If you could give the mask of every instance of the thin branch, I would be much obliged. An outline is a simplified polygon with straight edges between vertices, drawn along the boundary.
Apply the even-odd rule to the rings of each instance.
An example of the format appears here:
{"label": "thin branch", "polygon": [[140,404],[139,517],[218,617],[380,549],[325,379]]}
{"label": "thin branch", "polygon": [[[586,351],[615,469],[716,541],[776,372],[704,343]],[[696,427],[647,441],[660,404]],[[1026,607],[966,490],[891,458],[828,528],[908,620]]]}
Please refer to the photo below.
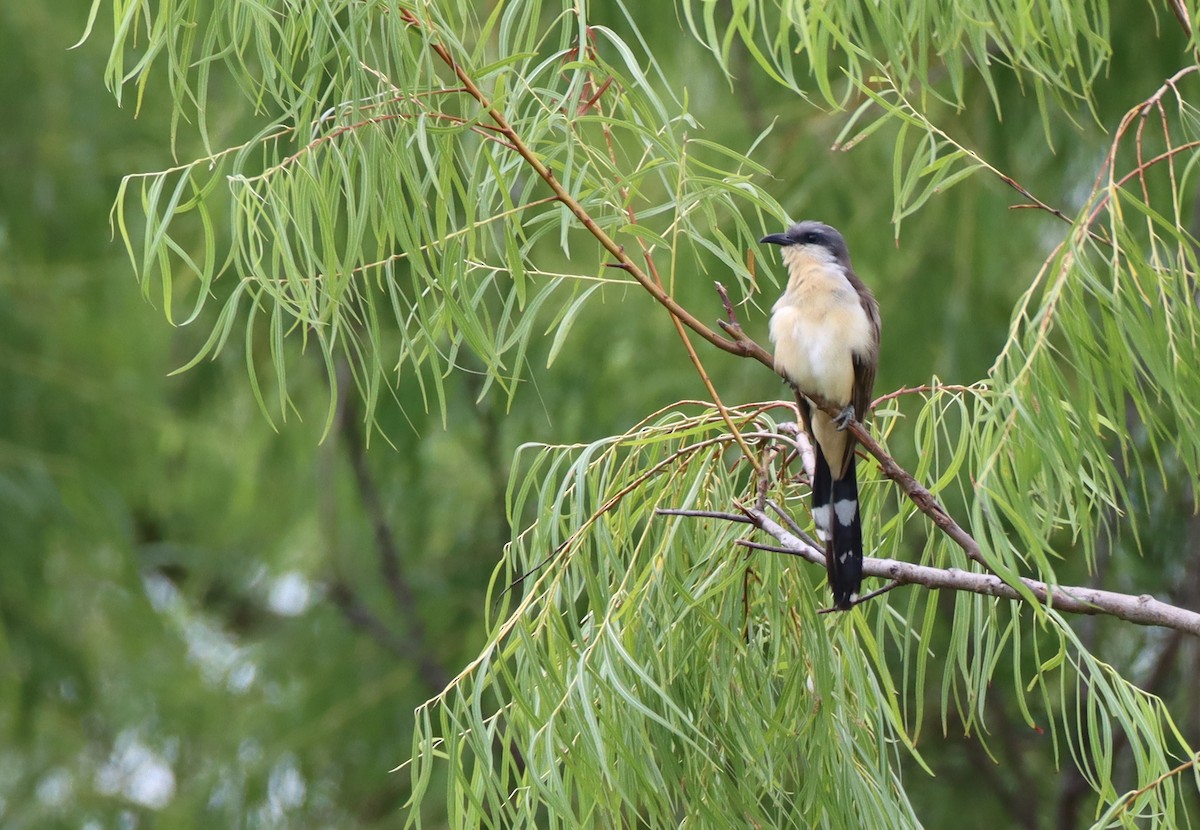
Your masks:
{"label": "thin branch", "polygon": [[1164,781],[1200,764],[1200,754],[1195,754],[1191,758],[1159,776],[1152,781],[1137,789],[1125,793],[1119,801],[1115,804],[1110,812],[1110,817],[1115,818],[1125,812],[1140,796],[1161,785]]}
{"label": "thin branch", "polygon": [[[1135,176],[1140,176],[1151,167],[1165,160],[1170,160],[1182,152],[1200,147],[1200,140],[1194,140],[1173,147],[1147,160],[1140,162],[1136,167],[1114,182],[1113,188],[1120,188]],[[1108,201],[1108,194],[1106,194],[1093,214],[1090,221],[1094,220],[1099,211]]]}
{"label": "thin branch", "polygon": [[786,523],[793,534],[799,537],[807,543],[817,546],[807,535],[791,515],[784,510],[778,503],[773,500],[767,500],[766,504]]}
{"label": "thin branch", "polygon": [[[267,179],[290,166],[320,146],[345,134],[356,132],[366,127],[383,124],[393,121],[406,121],[416,117],[411,113],[390,113],[364,119],[356,123],[343,125],[314,138],[296,152],[257,175],[240,179],[247,182]],[[470,125],[466,119],[445,113],[424,111],[418,115],[435,120],[444,120],[457,125],[464,126],[484,139],[496,142],[508,148],[513,149],[508,143],[487,131],[499,131],[489,125]]]}
{"label": "thin branch", "polygon": [[[693,365],[710,395],[714,404],[726,425],[742,451],[745,458],[759,477],[765,479],[763,466],[751,451],[738,427],[734,424],[727,408],[722,401],[704,366],[691,342],[683,323],[678,317],[672,314],[672,321]],[[657,282],[657,274],[648,252],[646,256]]]}
{"label": "thin branch", "polygon": [[824,546],[804,531],[789,513],[773,500],[769,500],[768,504],[773,511],[786,523],[792,533],[803,542],[816,550],[823,550]]}
{"label": "thin branch", "polygon": [[[556,197],[548,196],[515,206],[509,209],[488,215],[456,231],[447,233],[433,242],[394,254],[382,259],[363,264],[351,269],[350,274],[363,273],[372,268],[379,268],[430,250],[437,246],[457,237],[466,235],[490,223],[499,221],[539,206],[556,201]],[[323,275],[317,275],[319,280]]]}
{"label": "thin branch", "polygon": [[795,551],[783,547],[761,543],[746,539],[737,539],[734,544],[753,550],[757,550],[795,556],[798,555]]}
{"label": "thin branch", "polygon": [[741,328],[737,319],[735,310],[727,290],[725,286],[719,281],[715,281],[714,286],[721,300],[726,313],[726,322],[733,326]]}
{"label": "thin branch", "polygon": [[857,606],[862,604],[889,592],[905,584],[898,580],[893,580],[883,586],[860,597],[854,601],[853,605]]}
{"label": "thin branch", "polygon": [[[1022,585],[1039,604],[1061,612],[1085,615],[1105,615],[1137,624],[1160,626],[1200,637],[1200,614],[1162,602],[1149,595],[1133,595],[1087,587],[1053,586],[1031,579],[1021,579]],[[1027,601],[1027,596],[995,575],[914,564],[891,559],[864,558],[863,575],[889,579],[901,585],[920,585],[927,588],[960,591],[1019,601]],[[753,508],[742,508],[745,515],[760,529],[778,541],[784,552],[824,567],[825,559],[822,551],[805,542],[775,521],[764,511]],[[722,514],[694,511],[700,515],[721,518]]]}
{"label": "thin branch", "polygon": [[922,385],[911,387],[904,387],[876,398],[871,404],[871,410],[876,409],[881,404],[909,394],[924,394],[939,391],[965,393],[980,392],[979,387],[950,384],[938,384],[934,385]]}
{"label": "thin branch", "polygon": [[1190,37],[1192,33],[1192,25],[1187,7],[1183,0],[1167,0],[1167,4],[1180,25],[1185,35]]}
{"label": "thin branch", "polygon": [[659,508],[654,511],[658,515],[663,515],[700,518],[710,518],[733,522],[755,524],[751,518],[738,514],[723,512],[666,508]]}
{"label": "thin branch", "polygon": [[[1021,204],[1012,206],[1013,209],[1038,209],[1048,212],[1069,225],[1073,225],[1075,221],[1061,210],[1049,205],[1038,198],[1016,180],[997,169],[989,167],[995,175],[1012,188],[1029,200],[1029,204]],[[1110,245],[1111,241],[1105,237],[1089,229],[1087,233],[1096,241],[1104,245]]]}
{"label": "thin branch", "polygon": [[1143,163],[1120,179],[1114,182],[1116,159],[1122,140],[1135,120],[1144,120],[1148,113],[1171,90],[1178,94],[1177,83],[1186,76],[1200,70],[1195,64],[1184,68],[1173,75],[1148,99],[1127,112],[1120,123],[1092,188],[1092,195],[1097,194],[1104,185],[1107,173],[1108,188],[1086,220],[1086,227],[1090,227],[1111,199],[1112,194],[1134,176],[1143,175],[1148,168],[1185,150],[1195,146],[1200,142],[1190,142],[1170,149],[1166,152]]}

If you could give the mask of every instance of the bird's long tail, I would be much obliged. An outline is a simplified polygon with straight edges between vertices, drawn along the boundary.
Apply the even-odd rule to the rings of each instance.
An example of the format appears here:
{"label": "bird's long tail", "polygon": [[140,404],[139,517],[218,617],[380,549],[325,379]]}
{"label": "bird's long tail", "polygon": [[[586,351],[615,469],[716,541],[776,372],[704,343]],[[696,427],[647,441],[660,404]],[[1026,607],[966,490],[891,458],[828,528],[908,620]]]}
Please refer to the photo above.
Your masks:
{"label": "bird's long tail", "polygon": [[[827,479],[830,483],[826,496],[827,536],[825,540],[828,579],[833,595],[835,607],[843,610],[850,607],[859,594],[862,578],[863,549],[855,459],[851,455],[842,478],[835,479],[827,472]],[[814,486],[814,507],[818,491]]]}

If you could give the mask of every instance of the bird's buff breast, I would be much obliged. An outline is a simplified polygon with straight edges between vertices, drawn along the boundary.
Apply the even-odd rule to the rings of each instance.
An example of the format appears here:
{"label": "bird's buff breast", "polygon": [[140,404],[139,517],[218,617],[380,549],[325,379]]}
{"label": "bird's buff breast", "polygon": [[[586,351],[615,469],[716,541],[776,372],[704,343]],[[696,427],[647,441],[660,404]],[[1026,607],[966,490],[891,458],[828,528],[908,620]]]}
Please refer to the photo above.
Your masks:
{"label": "bird's buff breast", "polygon": [[815,393],[841,406],[850,402],[854,378],[852,354],[866,355],[870,350],[871,334],[870,322],[855,291],[839,269],[815,263],[807,267],[795,268],[787,290],[774,307],[770,323],[771,338],[775,345],[775,365],[801,390]]}

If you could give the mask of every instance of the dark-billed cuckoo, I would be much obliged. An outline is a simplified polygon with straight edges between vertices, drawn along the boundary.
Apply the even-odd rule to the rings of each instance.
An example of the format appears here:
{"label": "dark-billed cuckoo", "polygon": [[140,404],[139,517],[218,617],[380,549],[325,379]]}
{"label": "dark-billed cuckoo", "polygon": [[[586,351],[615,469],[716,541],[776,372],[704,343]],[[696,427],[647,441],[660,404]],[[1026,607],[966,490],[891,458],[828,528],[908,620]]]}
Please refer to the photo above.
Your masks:
{"label": "dark-billed cuckoo", "polygon": [[862,579],[862,537],[855,466],[855,439],[844,429],[850,420],[865,418],[870,402],[879,352],[880,322],[878,305],[870,291],[854,273],[844,238],[835,228],[817,221],[800,221],[783,233],[765,236],[760,242],[780,245],[788,274],[787,288],[773,307],[770,326],[776,368],[802,393],[809,393],[843,408],[838,418],[831,417],[803,398],[799,409],[814,448],[815,468],[812,483],[812,512],[818,536],[824,544],[828,575],[836,609],[849,609],[857,597]]}

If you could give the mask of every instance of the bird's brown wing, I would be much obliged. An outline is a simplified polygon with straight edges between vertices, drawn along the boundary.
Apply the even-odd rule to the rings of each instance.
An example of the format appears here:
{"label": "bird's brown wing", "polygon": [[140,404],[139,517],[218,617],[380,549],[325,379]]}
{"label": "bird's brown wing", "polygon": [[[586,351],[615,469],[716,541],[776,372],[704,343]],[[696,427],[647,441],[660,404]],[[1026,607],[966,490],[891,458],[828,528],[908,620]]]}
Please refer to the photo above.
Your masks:
{"label": "bird's brown wing", "polygon": [[871,344],[866,354],[853,353],[852,358],[854,377],[851,402],[855,411],[855,418],[861,421],[865,420],[872,400],[872,394],[878,361],[881,324],[878,304],[869,290],[855,276],[850,280],[858,292],[861,304],[870,322],[872,331]]}

